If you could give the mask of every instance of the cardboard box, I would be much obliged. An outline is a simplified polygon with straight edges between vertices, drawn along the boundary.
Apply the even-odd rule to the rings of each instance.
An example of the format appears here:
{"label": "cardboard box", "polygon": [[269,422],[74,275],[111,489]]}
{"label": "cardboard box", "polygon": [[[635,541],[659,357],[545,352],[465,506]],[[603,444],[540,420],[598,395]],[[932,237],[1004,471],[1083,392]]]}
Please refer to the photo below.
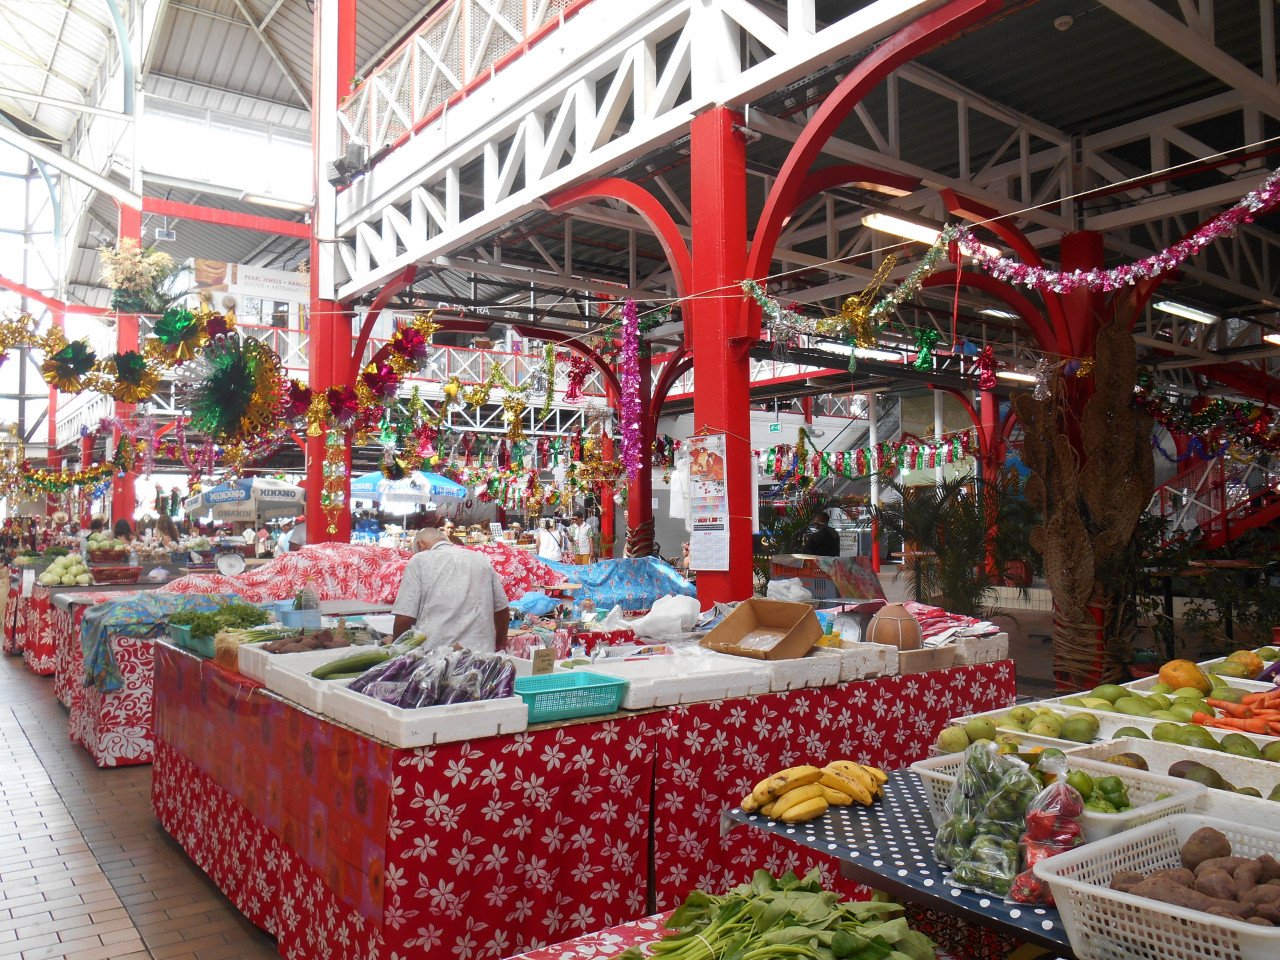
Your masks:
{"label": "cardboard box", "polygon": [[921,648],[916,650],[899,652],[899,674],[919,674],[948,668],[954,665],[956,649],[953,645],[949,644],[935,648]]}
{"label": "cardboard box", "polygon": [[743,602],[703,638],[700,645],[720,652],[766,660],[778,660],[804,657],[814,646],[824,632],[810,604],[753,598]]}

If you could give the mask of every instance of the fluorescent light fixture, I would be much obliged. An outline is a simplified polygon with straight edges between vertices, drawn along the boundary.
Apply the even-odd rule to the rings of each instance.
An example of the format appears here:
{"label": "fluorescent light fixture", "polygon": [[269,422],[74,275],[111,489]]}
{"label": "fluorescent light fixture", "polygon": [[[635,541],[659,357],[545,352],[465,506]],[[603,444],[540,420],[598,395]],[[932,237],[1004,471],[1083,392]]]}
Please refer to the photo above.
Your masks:
{"label": "fluorescent light fixture", "polygon": [[[871,229],[923,243],[932,246],[937,240],[941,233],[939,229],[896,216],[878,212],[866,214],[862,219],[862,224]],[[1001,256],[1001,251],[997,248],[984,244],[981,248],[991,256]]]}
{"label": "fluorescent light fixture", "polygon": [[1280,346],[1280,333],[1271,333],[1266,335],[1262,339],[1267,343]]}
{"label": "fluorescent light fixture", "polygon": [[872,349],[866,348],[855,348],[853,352],[855,356],[862,359],[875,360],[890,362],[898,362],[902,360],[902,356],[898,353],[885,350]]}
{"label": "fluorescent light fixture", "polygon": [[1032,374],[1015,370],[1005,370],[997,372],[997,377],[1008,380],[1029,383],[1036,383],[1036,377]]}
{"label": "fluorescent light fixture", "polygon": [[1015,320],[1019,319],[1019,315],[1010,311],[994,308],[984,308],[978,311],[980,315],[1005,320]]}
{"label": "fluorescent light fixture", "polygon": [[1164,300],[1155,303],[1154,308],[1163,312],[1196,322],[1204,324],[1212,324],[1220,319],[1217,315],[1173,301]]}

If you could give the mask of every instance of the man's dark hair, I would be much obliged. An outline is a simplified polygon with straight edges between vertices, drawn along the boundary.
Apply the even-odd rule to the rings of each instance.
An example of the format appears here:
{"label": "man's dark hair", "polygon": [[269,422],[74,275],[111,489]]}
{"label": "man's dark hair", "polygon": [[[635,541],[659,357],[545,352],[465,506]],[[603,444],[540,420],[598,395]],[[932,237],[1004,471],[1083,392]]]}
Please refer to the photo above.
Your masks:
{"label": "man's dark hair", "polygon": [[824,510],[820,510],[815,513],[815,518],[822,524],[828,524],[830,520],[830,515],[828,511]]}

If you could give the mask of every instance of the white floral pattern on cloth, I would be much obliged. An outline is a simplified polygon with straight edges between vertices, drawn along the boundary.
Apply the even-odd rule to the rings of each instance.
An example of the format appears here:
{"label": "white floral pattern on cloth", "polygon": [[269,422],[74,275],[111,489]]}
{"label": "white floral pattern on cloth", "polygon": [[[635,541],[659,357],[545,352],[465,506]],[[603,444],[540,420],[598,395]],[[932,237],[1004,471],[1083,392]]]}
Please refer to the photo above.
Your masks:
{"label": "white floral pattern on cloth", "polygon": [[628,948],[634,947],[647,948],[669,933],[664,924],[670,913],[666,913],[615,926],[551,946],[533,950],[507,959],[512,960],[609,960]]}
{"label": "white floral pattern on cloth", "polygon": [[48,587],[37,584],[33,587],[31,596],[23,601],[26,606],[25,635],[22,652],[25,666],[38,676],[52,675],[54,671],[54,642],[52,617],[54,610],[51,601],[51,593]]}
{"label": "white floral pattern on cloth", "polygon": [[[365,544],[328,543],[304,547],[301,551],[291,552],[247,573],[232,577],[211,573],[192,574],[173,581],[160,588],[161,592],[182,593],[236,593],[253,604],[290,598],[302,584],[310,584],[321,600],[357,600],[368,603],[390,603],[394,601],[409,555],[393,549]],[[509,599],[517,599],[535,585],[557,582],[562,579],[528,552],[496,544],[470,548],[487,556],[500,576]]]}
{"label": "white floral pattern on cloth", "polygon": [[82,687],[79,699],[72,700],[70,721],[70,738],[85,748],[100,768],[152,763],[153,757],[152,711],[153,641],[149,638],[116,636],[109,639],[124,685],[121,689],[106,694],[95,687]]}
{"label": "white floral pattern on cloth", "polygon": [[[55,607],[52,622],[52,631],[54,643],[54,689],[56,698],[71,711],[75,702],[82,697],[85,680],[83,668],[83,650],[80,640],[80,629],[88,604],[77,603],[65,611]],[[119,597],[116,593],[87,594],[87,598],[94,603]]]}
{"label": "white floral pattern on cloth", "polygon": [[995,709],[1012,703],[1015,691],[1013,664],[1001,663],[959,667],[933,673],[892,677],[840,685],[670,708],[667,714],[671,734],[660,742],[656,767],[654,823],[657,907],[673,909],[694,886],[720,892],[747,881],[759,866],[779,873],[789,868],[802,872],[818,865],[827,884],[851,897],[861,891],[839,878],[834,862],[763,835],[720,837],[719,813],[724,806],[732,806],[769,772],[820,758],[846,758],[896,770],[924,757],[938,732],[953,716]]}

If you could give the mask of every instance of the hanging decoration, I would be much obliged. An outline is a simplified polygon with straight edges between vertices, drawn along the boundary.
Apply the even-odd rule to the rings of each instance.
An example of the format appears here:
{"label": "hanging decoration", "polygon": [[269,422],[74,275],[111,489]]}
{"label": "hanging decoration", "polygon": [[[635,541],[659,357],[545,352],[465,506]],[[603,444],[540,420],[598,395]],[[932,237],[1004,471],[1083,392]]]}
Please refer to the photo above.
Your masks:
{"label": "hanging decoration", "polygon": [[877,294],[889,276],[897,262],[896,256],[889,255],[882,261],[864,290],[857,294],[849,297],[843,302],[839,316],[818,322],[818,332],[825,332],[824,328],[840,339],[850,341],[854,346],[866,349],[874,346],[877,338],[877,328],[871,313]]}
{"label": "hanging decoration", "polygon": [[568,370],[566,376],[566,389],[562,401],[567,404],[577,404],[583,402],[583,387],[592,370],[592,363],[584,356],[574,352],[565,352],[557,358],[568,364]]}
{"label": "hanging decoration", "polygon": [[929,327],[916,328],[915,335],[915,344],[917,355],[912,364],[913,368],[920,371],[932,369],[934,360],[933,351],[940,337],[939,331]]}
{"label": "hanging decoration", "polygon": [[321,506],[326,522],[326,531],[330,536],[338,533],[337,520],[346,503],[346,486],[349,473],[347,464],[346,437],[341,429],[331,429],[326,432],[322,475]]}
{"label": "hanging decoration", "polygon": [[232,333],[214,339],[192,367],[183,393],[190,412],[189,422],[192,428],[220,443],[243,444],[277,430],[283,404],[280,360],[277,354],[259,341]]}
{"label": "hanging decoration", "polygon": [[556,376],[557,352],[554,344],[549,342],[544,345],[543,352],[543,369],[545,381],[545,393],[540,417],[545,420],[550,414],[555,394],[554,388]]}
{"label": "hanging decoration", "polygon": [[978,388],[985,391],[992,390],[997,386],[997,380],[995,368],[996,364],[993,348],[989,345],[983,347],[976,363],[978,371]]}
{"label": "hanging decoration", "polygon": [[150,359],[179,364],[194,360],[199,350],[208,342],[209,336],[206,327],[207,314],[197,314],[185,309],[175,308],[167,311],[154,323],[153,336],[146,342],[146,353]]}
{"label": "hanging decoration", "polygon": [[1273,453],[1280,452],[1280,420],[1272,409],[1245,403],[1232,402],[1220,397],[1198,397],[1189,401],[1158,395],[1151,390],[1148,378],[1144,378],[1134,396],[1134,404],[1172,434],[1181,434],[1198,444],[1201,451],[1217,456],[1210,452],[1235,447],[1246,452],[1255,451]]}
{"label": "hanging decoration", "polygon": [[805,431],[801,430],[794,445],[778,445],[756,455],[763,458],[765,472],[780,482],[806,484],[830,477],[853,479],[883,472],[894,467],[901,469],[925,469],[940,463],[951,464],[970,456],[973,441],[970,432],[948,433],[933,441],[908,436],[897,442],[885,441],[874,446],[830,454],[812,451]]}
{"label": "hanging decoration", "polygon": [[131,350],[114,354],[104,362],[104,374],[115,381],[102,391],[108,393],[120,402],[135,404],[150,398],[160,383],[161,376],[159,372],[149,365],[145,357],[138,351]]}
{"label": "hanging decoration", "polygon": [[142,250],[137,239],[122,237],[116,245],[100,247],[101,277],[104,284],[112,290],[111,305],[113,309],[128,313],[161,313],[168,296],[161,290],[175,271],[175,262],[168,254],[153,248]]}
{"label": "hanging decoration", "polygon": [[981,268],[999,280],[1052,293],[1069,293],[1079,290],[1110,292],[1169,272],[1215,241],[1233,236],[1241,228],[1280,203],[1280,170],[1271,174],[1261,186],[1247,194],[1234,205],[1205,223],[1192,234],[1163,251],[1141,260],[1108,269],[1057,271],[1033,266],[995,254],[984,248],[971,233],[966,232],[958,241],[961,251],[974,259]]}
{"label": "hanging decoration", "polygon": [[642,415],[640,389],[639,346],[639,322],[635,302],[628,297],[623,308],[622,343],[620,371],[621,457],[625,473],[629,481],[634,481],[641,468],[643,457],[640,419]]}
{"label": "hanging decoration", "polygon": [[1042,357],[1036,362],[1033,372],[1035,379],[1033,394],[1034,399],[1042,402],[1048,399],[1052,394],[1052,378],[1054,371],[1054,365],[1048,360]]}
{"label": "hanging decoration", "polygon": [[507,430],[507,438],[512,441],[520,441],[526,439],[526,435],[523,429],[523,416],[528,404],[521,394],[508,394],[502,399],[503,417]]}
{"label": "hanging decoration", "polygon": [[[42,376],[47,383],[64,393],[79,393],[84,387],[84,379],[97,363],[97,356],[85,340],[76,340],[68,343],[64,341],[62,346],[49,350],[41,367]],[[56,346],[57,337],[50,341],[50,346]]]}

